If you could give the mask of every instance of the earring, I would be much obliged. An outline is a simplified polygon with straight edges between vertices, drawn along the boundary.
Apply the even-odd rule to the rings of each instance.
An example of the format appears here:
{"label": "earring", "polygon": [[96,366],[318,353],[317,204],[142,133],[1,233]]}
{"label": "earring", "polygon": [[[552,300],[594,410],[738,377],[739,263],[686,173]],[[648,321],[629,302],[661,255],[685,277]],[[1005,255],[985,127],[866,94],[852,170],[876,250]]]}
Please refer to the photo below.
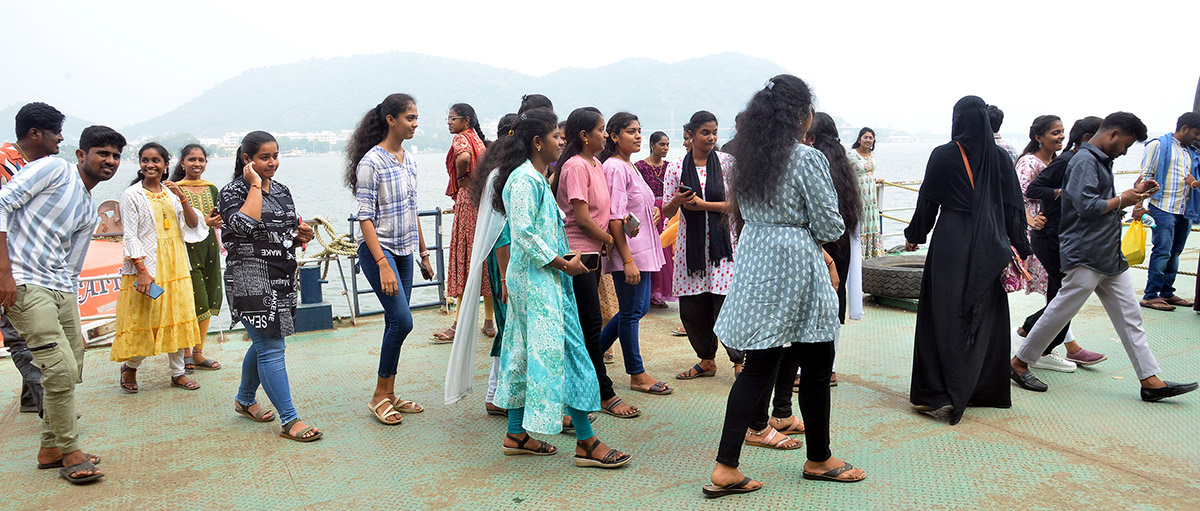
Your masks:
{"label": "earring", "polygon": [[537,151],[541,151],[542,147],[540,145],[536,145],[538,146],[535,146],[535,150]]}

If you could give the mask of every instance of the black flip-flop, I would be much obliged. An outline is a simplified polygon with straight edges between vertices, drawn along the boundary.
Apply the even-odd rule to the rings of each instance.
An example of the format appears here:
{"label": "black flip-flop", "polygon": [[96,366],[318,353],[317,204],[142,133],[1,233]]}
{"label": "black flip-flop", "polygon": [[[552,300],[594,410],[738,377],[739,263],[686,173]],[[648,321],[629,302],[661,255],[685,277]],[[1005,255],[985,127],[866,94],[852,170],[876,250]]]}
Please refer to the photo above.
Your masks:
{"label": "black flip-flop", "polygon": [[749,493],[759,490],[762,486],[755,488],[746,488],[746,485],[753,481],[750,477],[746,477],[740,482],[725,486],[713,485],[706,485],[702,487],[702,491],[705,496],[709,498],[717,498],[729,495]]}
{"label": "black flip-flop", "polygon": [[[50,463],[38,463],[37,468],[41,470],[56,468],[60,468],[64,467],[62,458],[59,459]],[[101,458],[92,454],[84,453],[85,458],[90,461],[95,465],[99,465],[101,461]],[[90,460],[95,459],[95,462]]]}
{"label": "black flip-flop", "polygon": [[59,469],[60,476],[73,484],[78,485],[85,484],[103,478],[105,474],[100,474],[94,473],[88,476],[77,478],[71,477],[71,474],[83,471],[94,471],[96,466],[89,461],[85,461],[80,463]]}
{"label": "black flip-flop", "polygon": [[865,480],[865,476],[861,479],[850,480],[836,477],[854,468],[851,464],[845,463],[844,465],[821,474],[811,473],[805,470],[802,477],[809,480],[838,482],[845,483],[855,483]]}

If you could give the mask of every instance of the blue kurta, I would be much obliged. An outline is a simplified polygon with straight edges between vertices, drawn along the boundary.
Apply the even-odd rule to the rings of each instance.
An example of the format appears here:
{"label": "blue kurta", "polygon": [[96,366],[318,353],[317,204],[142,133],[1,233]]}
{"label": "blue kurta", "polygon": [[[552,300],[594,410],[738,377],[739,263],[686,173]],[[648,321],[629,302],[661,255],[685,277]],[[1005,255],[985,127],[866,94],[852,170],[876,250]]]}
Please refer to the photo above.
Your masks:
{"label": "blue kurta", "polygon": [[588,356],[580,326],[571,277],[546,265],[569,252],[562,216],[546,179],[528,161],[511,173],[502,193],[511,239],[507,280],[509,296],[504,337],[502,341],[497,389],[493,403],[504,409],[525,407],[523,426],[526,430],[546,434],[560,433],[565,406],[585,411],[599,410],[599,390],[596,372]]}
{"label": "blue kurta", "polygon": [[714,329],[718,337],[727,347],[740,350],[758,350],[782,346],[794,342],[831,342],[838,323],[838,299],[821,252],[821,244],[838,240],[844,230],[827,160],[821,152],[805,145],[798,144],[770,201],[742,200],[739,204],[746,223],[739,238],[733,282]]}

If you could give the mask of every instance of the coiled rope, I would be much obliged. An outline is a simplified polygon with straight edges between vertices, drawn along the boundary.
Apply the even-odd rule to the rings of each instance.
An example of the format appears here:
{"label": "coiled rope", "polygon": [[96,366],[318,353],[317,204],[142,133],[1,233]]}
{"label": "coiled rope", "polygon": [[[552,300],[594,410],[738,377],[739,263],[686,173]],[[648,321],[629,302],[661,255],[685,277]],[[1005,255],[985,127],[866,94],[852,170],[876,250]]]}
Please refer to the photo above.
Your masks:
{"label": "coiled rope", "polygon": [[[320,258],[332,256],[352,256],[357,254],[357,242],[349,233],[338,235],[327,218],[318,215],[304,221],[314,227],[314,238],[321,246],[323,250],[309,257],[306,250],[302,253],[307,257]],[[332,259],[326,259],[321,279],[326,280]],[[325,229],[329,237],[328,243],[321,235],[321,226]]]}

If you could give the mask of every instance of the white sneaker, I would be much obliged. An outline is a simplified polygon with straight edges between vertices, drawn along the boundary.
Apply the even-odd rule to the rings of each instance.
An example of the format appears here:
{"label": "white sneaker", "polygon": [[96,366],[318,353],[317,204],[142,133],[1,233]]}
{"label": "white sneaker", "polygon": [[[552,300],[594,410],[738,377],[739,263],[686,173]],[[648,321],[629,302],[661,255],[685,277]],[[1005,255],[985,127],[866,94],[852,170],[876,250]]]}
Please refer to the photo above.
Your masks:
{"label": "white sneaker", "polygon": [[1051,354],[1042,356],[1038,361],[1030,365],[1031,368],[1050,370],[1060,372],[1070,373],[1076,371],[1077,365],[1073,362],[1064,359],[1056,353],[1052,352]]}

